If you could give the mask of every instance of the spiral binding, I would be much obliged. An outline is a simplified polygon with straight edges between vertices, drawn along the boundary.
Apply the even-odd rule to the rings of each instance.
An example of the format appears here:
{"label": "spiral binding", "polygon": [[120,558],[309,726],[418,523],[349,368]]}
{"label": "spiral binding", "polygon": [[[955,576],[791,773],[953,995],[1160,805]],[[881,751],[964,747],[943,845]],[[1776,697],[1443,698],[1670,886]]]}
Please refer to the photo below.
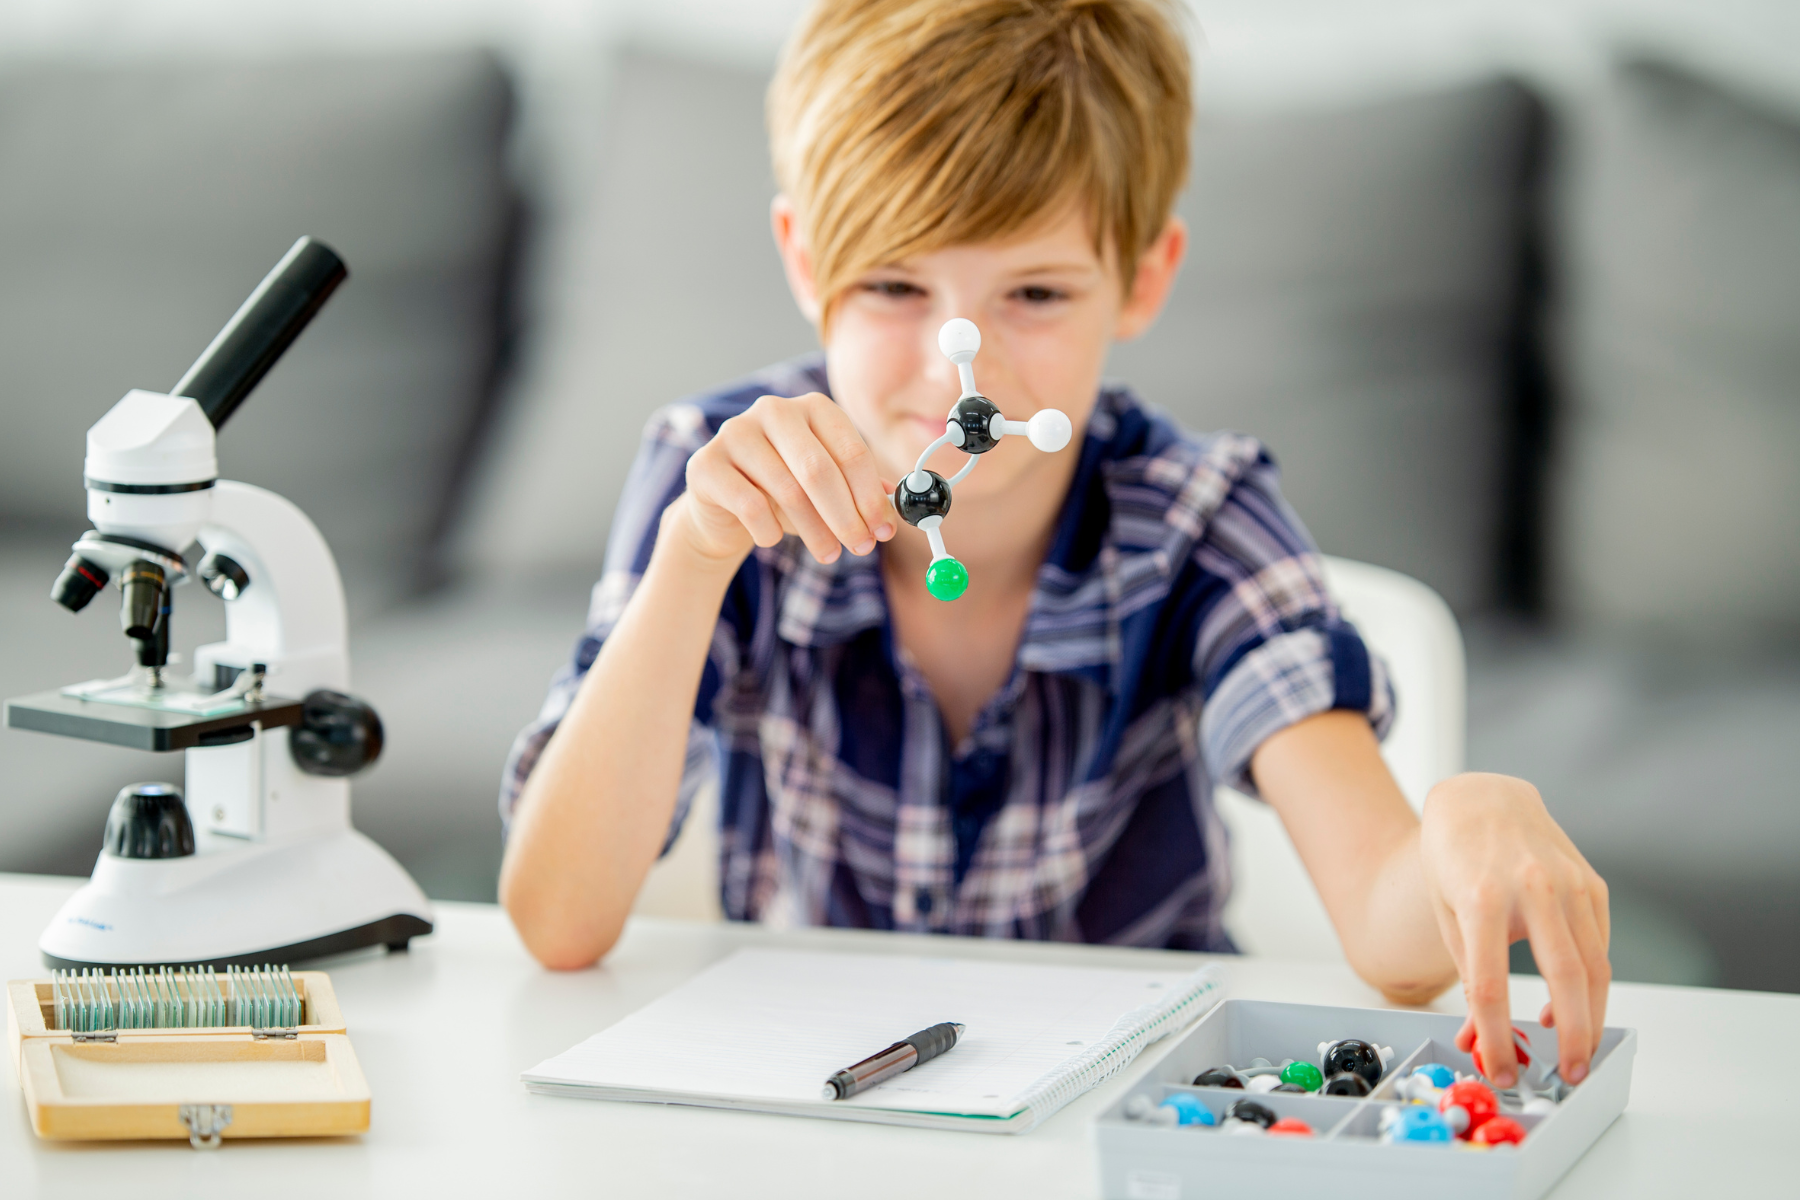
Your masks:
{"label": "spiral binding", "polygon": [[255,1029],[292,1029],[303,1023],[304,1002],[287,966],[263,965],[254,967],[228,967],[221,971],[199,967],[58,970],[51,972],[55,1028],[81,1034],[109,1033],[124,1029],[170,1029],[248,1027]]}
{"label": "spiral binding", "polygon": [[1223,995],[1223,981],[1218,967],[1209,965],[1192,974],[1171,990],[1163,1000],[1144,1005],[1122,1016],[1104,1038],[1044,1075],[1025,1094],[1023,1107],[1015,1119],[1026,1129],[1032,1128],[1081,1094],[1128,1066],[1146,1047],[1179,1030],[1217,1004]]}

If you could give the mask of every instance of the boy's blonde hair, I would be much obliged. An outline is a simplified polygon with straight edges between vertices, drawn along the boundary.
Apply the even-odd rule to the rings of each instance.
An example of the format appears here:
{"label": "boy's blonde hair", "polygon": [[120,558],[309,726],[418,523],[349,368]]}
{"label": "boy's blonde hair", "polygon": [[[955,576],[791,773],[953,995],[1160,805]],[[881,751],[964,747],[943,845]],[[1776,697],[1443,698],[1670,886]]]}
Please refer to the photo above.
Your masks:
{"label": "boy's blonde hair", "polygon": [[950,246],[986,241],[1028,229],[1074,205],[1084,206],[1098,254],[1114,254],[1128,290],[1138,258],[1164,228],[1186,174],[1191,110],[1188,55],[1173,0],[818,0],[789,41],[769,92],[767,112],[776,180],[797,208],[826,320],[843,290],[871,269]]}

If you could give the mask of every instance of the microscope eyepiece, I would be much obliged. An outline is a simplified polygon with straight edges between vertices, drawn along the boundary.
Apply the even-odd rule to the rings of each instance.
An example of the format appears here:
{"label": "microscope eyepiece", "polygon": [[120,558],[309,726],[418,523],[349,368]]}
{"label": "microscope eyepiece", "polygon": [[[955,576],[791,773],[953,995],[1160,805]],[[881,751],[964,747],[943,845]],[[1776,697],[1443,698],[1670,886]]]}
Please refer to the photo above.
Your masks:
{"label": "microscope eyepiece", "polygon": [[164,618],[167,591],[165,575],[161,567],[140,559],[127,567],[121,576],[120,585],[125,597],[121,612],[121,626],[127,637],[140,642],[156,639],[158,626]]}
{"label": "microscope eyepiece", "polygon": [[290,248],[171,391],[173,395],[193,397],[216,429],[230,416],[310,322],[348,273],[344,263],[327,245],[309,237],[302,237]]}
{"label": "microscope eyepiece", "polygon": [[109,573],[103,568],[77,554],[70,557],[52,587],[52,599],[73,613],[80,613],[109,581]]}

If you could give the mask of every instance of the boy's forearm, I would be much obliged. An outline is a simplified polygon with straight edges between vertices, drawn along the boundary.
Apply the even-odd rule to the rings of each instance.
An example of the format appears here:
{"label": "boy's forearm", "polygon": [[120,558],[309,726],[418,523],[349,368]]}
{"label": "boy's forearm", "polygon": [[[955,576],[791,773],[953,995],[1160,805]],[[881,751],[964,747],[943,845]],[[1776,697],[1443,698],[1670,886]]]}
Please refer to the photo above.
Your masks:
{"label": "boy's forearm", "polygon": [[1419,823],[1380,757],[1379,747],[1362,713],[1332,711],[1313,716],[1271,737],[1255,754],[1252,772],[1264,797],[1278,812],[1322,898],[1353,969],[1395,1002],[1421,1003],[1441,993],[1456,977],[1456,970],[1438,929],[1420,857]]}
{"label": "boy's forearm", "polygon": [[1457,979],[1456,966],[1444,944],[1423,870],[1419,831],[1416,826],[1389,855],[1370,884],[1352,963],[1360,975],[1395,1003],[1426,1004],[1442,993]]}
{"label": "boy's forearm", "polygon": [[693,553],[680,538],[660,538],[646,572],[532,773],[515,811],[500,879],[500,897],[531,952],[548,966],[570,968],[589,965],[610,949],[665,838],[679,789],[694,703],[724,595],[737,568]]}

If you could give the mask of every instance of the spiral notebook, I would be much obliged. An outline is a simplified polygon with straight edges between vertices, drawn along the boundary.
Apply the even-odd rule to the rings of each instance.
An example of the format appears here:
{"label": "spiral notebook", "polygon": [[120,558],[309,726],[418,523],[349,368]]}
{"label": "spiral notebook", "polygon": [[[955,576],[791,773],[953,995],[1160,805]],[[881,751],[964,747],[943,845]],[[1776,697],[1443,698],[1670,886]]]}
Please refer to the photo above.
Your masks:
{"label": "spiral notebook", "polygon": [[[530,1091],[561,1096],[688,1105],[982,1132],[1024,1132],[1133,1060],[1143,1048],[1186,1026],[1219,1000],[1222,986],[1215,967],[1187,973],[993,962],[957,958],[843,954],[745,948],[614,1025],[522,1075]],[[845,1101],[820,1100],[822,1083],[833,1072],[942,1020],[962,1022],[967,1030],[954,1050]]]}

